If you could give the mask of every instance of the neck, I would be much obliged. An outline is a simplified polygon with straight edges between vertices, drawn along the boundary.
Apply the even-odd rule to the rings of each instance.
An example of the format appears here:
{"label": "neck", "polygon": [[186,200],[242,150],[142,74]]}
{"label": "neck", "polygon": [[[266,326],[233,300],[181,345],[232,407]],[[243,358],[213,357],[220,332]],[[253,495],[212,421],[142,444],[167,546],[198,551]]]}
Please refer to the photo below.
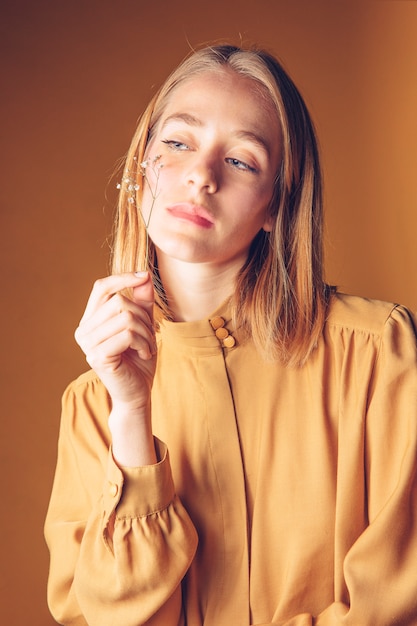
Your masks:
{"label": "neck", "polygon": [[236,276],[242,264],[231,264],[226,267],[205,263],[189,263],[166,257],[158,253],[158,267],[160,276],[168,302],[169,308],[173,315],[175,321],[196,321],[206,318],[230,296],[234,290]]}

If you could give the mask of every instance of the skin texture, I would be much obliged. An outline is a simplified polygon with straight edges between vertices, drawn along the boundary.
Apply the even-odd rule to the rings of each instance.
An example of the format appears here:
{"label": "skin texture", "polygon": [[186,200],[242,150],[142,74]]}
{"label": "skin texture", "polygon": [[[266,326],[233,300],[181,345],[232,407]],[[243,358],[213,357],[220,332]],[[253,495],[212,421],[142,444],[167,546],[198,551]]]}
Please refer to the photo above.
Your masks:
{"label": "skin texture", "polygon": [[[272,225],[267,214],[280,159],[281,133],[276,113],[253,81],[227,70],[202,74],[181,84],[172,94],[148,148],[142,211],[157,252],[159,271],[175,319],[183,321],[201,319],[207,316],[231,294],[236,274],[245,262],[251,242],[261,229],[270,230]],[[109,420],[115,460],[126,467],[153,464],[156,460],[151,428],[150,396],[156,363],[156,353],[153,326],[153,287],[147,273],[113,276],[97,281],[93,289],[84,315],[76,332],[76,339],[86,355],[87,361],[100,377],[111,396],[113,408]],[[130,289],[130,296],[125,295],[124,289]]]}
{"label": "skin texture", "polygon": [[[181,320],[201,319],[231,293],[236,274],[246,260],[250,244],[260,229],[270,230],[272,225],[267,212],[281,155],[281,132],[275,112],[253,81],[229,71],[207,72],[184,83],[173,93],[154,134],[147,156],[150,163],[159,155],[156,168],[148,168],[142,208],[150,236],[156,247],[160,273],[176,319]],[[199,295],[201,305],[194,313],[196,289]]]}
{"label": "skin texture", "polygon": [[[156,459],[151,428],[149,398],[156,365],[156,352],[153,325],[153,286],[148,273],[138,274],[129,273],[109,277],[96,281],[89,299],[86,310],[75,333],[76,340],[86,355],[87,362],[97,373],[106,387],[112,399],[112,409],[109,419],[109,425],[112,436],[114,458],[122,465],[129,466],[146,465],[155,463]],[[131,297],[127,297],[120,292],[125,289],[131,289]]]}

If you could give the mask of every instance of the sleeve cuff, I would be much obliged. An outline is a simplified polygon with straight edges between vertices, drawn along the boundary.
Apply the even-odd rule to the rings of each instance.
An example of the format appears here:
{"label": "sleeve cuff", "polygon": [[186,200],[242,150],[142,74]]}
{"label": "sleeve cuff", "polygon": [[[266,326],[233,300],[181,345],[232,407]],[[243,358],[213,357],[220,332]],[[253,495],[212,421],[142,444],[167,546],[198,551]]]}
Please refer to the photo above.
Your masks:
{"label": "sleeve cuff", "polygon": [[170,466],[168,450],[165,444],[155,438],[155,448],[160,461],[153,465],[134,468],[119,467],[116,463],[110,450],[108,460],[106,484],[104,486],[104,503],[105,515],[108,519],[116,509],[116,518],[135,518],[148,516],[167,508],[174,498],[175,493]]}

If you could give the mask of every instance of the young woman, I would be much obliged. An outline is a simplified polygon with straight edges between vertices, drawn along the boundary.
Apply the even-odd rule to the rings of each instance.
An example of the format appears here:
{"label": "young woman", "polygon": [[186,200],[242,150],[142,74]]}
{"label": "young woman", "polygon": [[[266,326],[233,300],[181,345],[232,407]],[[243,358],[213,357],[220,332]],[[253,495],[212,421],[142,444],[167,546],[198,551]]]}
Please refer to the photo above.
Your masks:
{"label": "young woman", "polygon": [[62,624],[98,626],[236,626],[261,625],[380,626],[417,624],[417,480],[417,347],[414,320],[404,307],[338,294],[323,282],[321,241],[322,219],[320,167],[313,127],[300,94],[277,61],[265,52],[220,45],[193,53],[168,79],[143,114],[126,159],[115,230],[112,275],[96,283],[75,336],[93,369],[69,386],[64,396],[56,477],[46,523],[46,535],[51,554],[49,601],[54,616]]}

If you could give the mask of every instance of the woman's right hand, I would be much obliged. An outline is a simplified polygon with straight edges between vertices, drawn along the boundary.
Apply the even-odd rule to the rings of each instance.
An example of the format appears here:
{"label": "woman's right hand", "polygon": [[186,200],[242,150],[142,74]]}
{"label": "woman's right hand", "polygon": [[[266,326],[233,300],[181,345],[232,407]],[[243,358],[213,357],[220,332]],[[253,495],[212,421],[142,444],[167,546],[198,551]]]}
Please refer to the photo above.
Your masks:
{"label": "woman's right hand", "polygon": [[[109,392],[112,402],[112,410],[109,423],[113,438],[113,451],[117,448],[120,452],[114,456],[123,465],[141,465],[154,462],[150,420],[150,396],[156,365],[156,348],[153,324],[154,291],[150,275],[146,272],[115,275],[96,281],[87,304],[85,312],[75,333],[76,340],[86,355],[86,360],[98,375]],[[124,290],[130,290],[131,298],[123,294]]]}

